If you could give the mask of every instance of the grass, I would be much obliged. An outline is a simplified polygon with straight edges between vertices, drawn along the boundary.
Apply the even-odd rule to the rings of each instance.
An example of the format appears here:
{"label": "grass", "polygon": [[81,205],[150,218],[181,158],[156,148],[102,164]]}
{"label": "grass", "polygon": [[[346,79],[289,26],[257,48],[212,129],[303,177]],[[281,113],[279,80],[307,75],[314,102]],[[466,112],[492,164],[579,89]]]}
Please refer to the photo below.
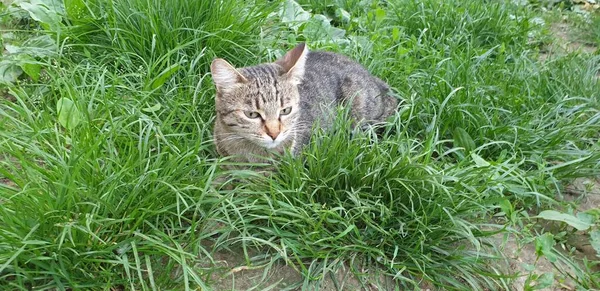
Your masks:
{"label": "grass", "polygon": [[[445,290],[511,289],[512,275],[489,240],[493,235],[531,224],[530,213],[561,206],[553,199],[562,195],[570,178],[599,176],[600,86],[597,76],[600,63],[598,56],[572,54],[541,62],[536,59],[546,30],[532,20],[538,13],[526,7],[498,1],[337,1],[328,7],[317,1],[299,1],[298,9],[310,17],[297,24],[280,21],[282,1],[224,1],[219,5],[209,1],[94,1],[71,1],[53,10],[61,21],[33,20],[18,5],[4,11],[5,26],[13,28],[3,43],[24,47],[35,45],[25,41],[32,35],[48,36],[50,47],[42,54],[19,53],[24,57],[6,56],[15,65],[29,64],[21,78],[3,85],[11,100],[0,98],[0,176],[13,184],[0,184],[0,287],[10,289],[210,289],[214,281],[214,251],[239,248],[249,265],[278,261],[292,265],[303,274],[303,288],[320,287],[325,278],[346,263],[366,287],[370,283],[362,270],[373,267],[400,289],[418,289],[426,283]],[[316,132],[301,158],[281,157],[278,173],[268,179],[247,171],[224,173],[219,167],[228,161],[218,158],[211,140],[214,96],[207,65],[217,55],[239,66],[270,60],[294,45],[294,41],[307,41],[313,49],[327,49],[349,54],[392,85],[402,101],[397,114],[383,129],[384,135],[350,129],[341,110],[337,126],[330,132]],[[599,280],[588,267],[574,279],[581,288],[596,288]],[[321,14],[334,18],[330,25],[318,24],[328,37],[315,38],[313,18]],[[216,181],[227,173],[242,181],[223,188]],[[334,17],[338,7],[351,16],[347,23]],[[535,239],[534,230],[523,232],[523,239]],[[75,109],[57,106],[70,99]]]}

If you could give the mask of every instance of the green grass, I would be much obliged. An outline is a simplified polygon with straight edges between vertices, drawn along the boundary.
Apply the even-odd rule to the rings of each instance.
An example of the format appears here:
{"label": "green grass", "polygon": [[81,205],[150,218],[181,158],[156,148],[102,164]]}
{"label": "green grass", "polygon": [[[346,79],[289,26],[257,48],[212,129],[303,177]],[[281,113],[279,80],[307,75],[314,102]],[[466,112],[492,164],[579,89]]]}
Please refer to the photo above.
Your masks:
{"label": "green grass", "polygon": [[[4,13],[5,25],[13,28],[11,38],[4,34],[4,44],[34,46],[26,41],[32,35],[49,35],[51,52],[29,55],[26,63],[42,69],[38,79],[25,76],[2,87],[15,101],[0,97],[0,176],[15,183],[0,185],[0,288],[14,290],[35,289],[210,289],[217,268],[210,267],[213,251],[241,248],[248,265],[277,261],[293,265],[304,277],[301,287],[316,287],[345,262],[360,279],[365,268],[379,271],[402,290],[417,289],[426,281],[443,290],[509,289],[513,276],[489,240],[492,235],[532,224],[529,215],[549,207],[560,207],[554,198],[561,196],[570,179],[600,175],[600,84],[597,76],[600,65],[598,56],[571,54],[540,63],[537,58],[545,30],[530,19],[538,15],[529,8],[499,1],[337,1],[328,7],[317,1],[299,1],[304,13],[335,16],[337,7],[350,14],[350,22],[332,21],[345,35],[315,39],[314,26],[304,19],[299,26],[279,21],[281,1],[174,1],[71,1],[56,10],[62,21],[53,23],[36,22],[16,6]],[[388,81],[402,101],[397,114],[383,129],[384,135],[350,129],[341,110],[337,126],[330,132],[317,132],[301,157],[282,156],[276,175],[266,178],[247,171],[224,173],[219,167],[228,162],[217,157],[211,138],[215,96],[207,66],[216,55],[242,66],[273,59],[298,41],[307,41],[311,48],[339,51],[359,60],[375,74]],[[72,99],[79,123],[60,123],[59,99]],[[574,279],[581,288],[595,288],[600,280],[588,266]],[[218,184],[226,174],[237,178],[226,188]],[[522,239],[534,240],[533,230],[522,232]],[[12,55],[5,59],[22,65],[21,59]]]}

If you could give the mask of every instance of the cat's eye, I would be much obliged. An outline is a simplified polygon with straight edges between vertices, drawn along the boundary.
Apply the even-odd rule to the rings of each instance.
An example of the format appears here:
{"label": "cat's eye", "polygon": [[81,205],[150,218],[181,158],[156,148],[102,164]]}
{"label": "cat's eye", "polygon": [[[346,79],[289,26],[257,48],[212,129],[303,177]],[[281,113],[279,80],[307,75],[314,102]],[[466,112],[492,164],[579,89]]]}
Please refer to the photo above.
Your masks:
{"label": "cat's eye", "polygon": [[291,105],[290,107],[287,107],[281,110],[280,114],[283,115],[287,115],[291,113],[292,109]]}
{"label": "cat's eye", "polygon": [[251,119],[255,119],[260,117],[260,114],[258,112],[252,111],[246,111],[244,112],[247,117]]}

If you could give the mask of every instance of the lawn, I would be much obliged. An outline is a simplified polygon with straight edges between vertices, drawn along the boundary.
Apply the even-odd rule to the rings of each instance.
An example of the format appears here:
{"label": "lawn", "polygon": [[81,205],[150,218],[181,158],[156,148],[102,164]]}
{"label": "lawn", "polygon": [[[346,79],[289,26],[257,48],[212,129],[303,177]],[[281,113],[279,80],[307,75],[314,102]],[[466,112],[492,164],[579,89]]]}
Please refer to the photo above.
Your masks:
{"label": "lawn", "polygon": [[[238,1],[168,0],[19,0],[0,3],[1,44],[0,82],[0,290],[378,290],[600,290],[600,16],[590,1],[332,0]],[[351,129],[343,107],[332,131],[316,131],[300,157],[283,156],[276,161],[277,171],[268,177],[247,170],[225,171],[228,160],[217,155],[212,140],[215,92],[208,65],[218,56],[240,67],[274,60],[302,41],[313,50],[335,51],[352,57],[390,85],[400,102],[397,113],[379,131]]]}

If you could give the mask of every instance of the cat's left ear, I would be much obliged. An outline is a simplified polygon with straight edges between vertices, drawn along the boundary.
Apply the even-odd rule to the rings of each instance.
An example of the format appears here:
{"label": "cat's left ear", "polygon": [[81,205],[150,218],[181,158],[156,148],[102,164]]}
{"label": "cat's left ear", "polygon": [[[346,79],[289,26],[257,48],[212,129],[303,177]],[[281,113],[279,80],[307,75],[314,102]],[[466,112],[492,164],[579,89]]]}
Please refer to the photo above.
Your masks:
{"label": "cat's left ear", "polygon": [[247,79],[230,64],[223,59],[215,59],[211,64],[211,73],[218,92],[227,92],[232,90],[241,84],[246,83]]}
{"label": "cat's left ear", "polygon": [[291,82],[297,85],[301,83],[304,75],[305,70],[306,58],[308,53],[308,49],[305,43],[301,43],[295,47],[295,48],[288,52],[286,54],[283,58],[276,61],[275,63],[283,68],[283,75],[287,77]]}

